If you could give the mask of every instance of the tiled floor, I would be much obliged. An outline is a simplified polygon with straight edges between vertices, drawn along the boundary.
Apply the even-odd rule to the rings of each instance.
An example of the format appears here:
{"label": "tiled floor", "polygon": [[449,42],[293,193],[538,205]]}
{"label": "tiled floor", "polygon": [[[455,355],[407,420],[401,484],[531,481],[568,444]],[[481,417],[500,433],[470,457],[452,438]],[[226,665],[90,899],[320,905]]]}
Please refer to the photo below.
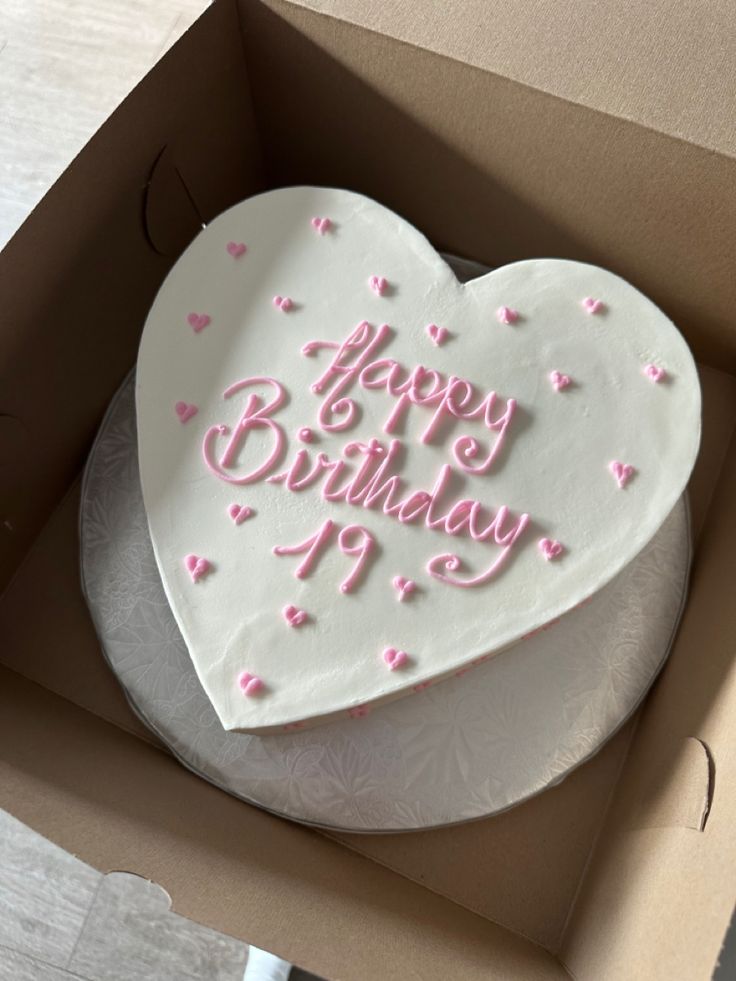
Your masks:
{"label": "tiled floor", "polygon": [[4,812],[0,810],[0,981],[223,981],[242,981],[248,948],[240,942],[171,913],[167,896],[159,886],[127,873],[100,874],[41,837]]}

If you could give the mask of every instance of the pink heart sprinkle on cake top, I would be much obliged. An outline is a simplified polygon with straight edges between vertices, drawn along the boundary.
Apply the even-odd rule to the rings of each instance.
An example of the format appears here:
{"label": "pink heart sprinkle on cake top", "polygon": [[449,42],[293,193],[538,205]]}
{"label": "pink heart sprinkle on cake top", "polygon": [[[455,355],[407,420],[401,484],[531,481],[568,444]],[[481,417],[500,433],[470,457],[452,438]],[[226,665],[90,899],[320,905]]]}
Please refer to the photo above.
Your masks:
{"label": "pink heart sprinkle on cake top", "polygon": [[625,464],[620,461],[612,461],[609,465],[609,469],[614,476],[618,484],[619,488],[623,489],[636,472],[635,468],[629,464]]}
{"label": "pink heart sprinkle on cake top", "polygon": [[296,628],[305,623],[308,618],[308,614],[304,610],[300,609],[293,605],[287,605],[283,610],[284,617],[289,626]]}
{"label": "pink heart sprinkle on cake top", "polygon": [[538,543],[539,550],[547,561],[553,560],[559,557],[564,551],[564,547],[559,541],[546,538],[542,538]]}
{"label": "pink heart sprinkle on cake top", "polygon": [[393,585],[398,593],[398,601],[403,602],[407,596],[411,595],[416,589],[416,583],[412,580],[399,575],[393,578]]}
{"label": "pink heart sprinkle on cake top", "polygon": [[392,647],[387,647],[383,653],[383,659],[391,671],[397,670],[405,665],[408,661],[408,656],[406,652]]}
{"label": "pink heart sprinkle on cake top", "polygon": [[591,297],[586,297],[581,301],[581,305],[588,314],[596,314],[604,310],[604,303],[599,299]]}
{"label": "pink heart sprinkle on cake top", "polygon": [[187,316],[187,322],[193,329],[195,333],[198,333],[211,323],[211,317],[205,313],[190,312]]}
{"label": "pink heart sprinkle on cake top", "polygon": [[666,378],[666,370],[652,363],[645,365],[643,372],[653,383],[658,383]]}
{"label": "pink heart sprinkle on cake top", "polygon": [[231,241],[227,243],[226,250],[234,258],[239,258],[247,251],[247,247],[245,243]]}
{"label": "pink heart sprinkle on cake top", "polygon": [[293,301],[288,297],[283,297],[277,294],[273,299],[273,305],[284,312],[289,312],[293,306]]}
{"label": "pink heart sprinkle on cake top", "polygon": [[558,392],[563,390],[571,384],[571,378],[568,376],[556,370],[550,373],[549,377],[552,385]]}
{"label": "pink heart sprinkle on cake top", "polygon": [[369,286],[377,296],[383,296],[388,287],[388,283],[385,277],[373,275],[369,279]]}
{"label": "pink heart sprinkle on cake top", "polygon": [[433,324],[429,324],[426,328],[427,334],[436,346],[440,346],[449,338],[449,332],[446,328]]}
{"label": "pink heart sprinkle on cake top", "polygon": [[260,678],[247,671],[243,671],[238,675],[237,682],[239,687],[244,695],[249,697],[257,694],[263,690],[264,684]]}
{"label": "pink heart sprinkle on cake top", "polygon": [[212,565],[208,559],[192,554],[185,556],[184,562],[186,567],[190,574],[193,583],[197,583],[201,578],[209,573],[212,569]]}
{"label": "pink heart sprinkle on cake top", "polygon": [[186,423],[198,412],[198,408],[196,405],[180,401],[175,404],[175,412],[182,424]]}
{"label": "pink heart sprinkle on cake top", "polygon": [[322,235],[329,231],[332,226],[332,223],[330,219],[326,217],[313,217],[311,220],[311,226]]}
{"label": "pink heart sprinkle on cake top", "polygon": [[496,315],[499,322],[506,325],[511,325],[517,322],[519,318],[519,312],[516,310],[507,306],[503,306],[497,309]]}
{"label": "pink heart sprinkle on cake top", "polygon": [[239,525],[252,516],[253,510],[249,506],[233,503],[228,508],[228,513],[236,525]]}

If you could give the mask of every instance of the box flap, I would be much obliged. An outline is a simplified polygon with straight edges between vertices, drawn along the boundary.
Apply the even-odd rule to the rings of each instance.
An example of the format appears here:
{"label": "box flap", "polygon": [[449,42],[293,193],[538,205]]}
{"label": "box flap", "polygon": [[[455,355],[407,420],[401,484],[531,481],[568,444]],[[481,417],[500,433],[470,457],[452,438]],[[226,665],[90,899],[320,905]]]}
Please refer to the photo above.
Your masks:
{"label": "box flap", "polygon": [[466,0],[461,4],[439,4],[434,0],[406,0],[402,3],[387,3],[382,0],[288,0],[292,3],[372,30],[530,86],[578,104],[624,118],[673,136],[730,155],[736,155],[736,132],[732,123],[736,94],[736,8],[730,0],[711,0],[706,9],[696,0],[629,0],[625,3],[571,3],[567,0],[526,0],[521,4],[502,0]]}
{"label": "box flap", "polygon": [[[3,250],[0,263],[0,324],[0,461],[13,461],[3,468],[0,507],[0,592],[59,497],[76,477],[92,436],[112,394],[134,362],[142,325],[158,288],[176,254],[196,229],[188,196],[196,199],[196,211],[207,220],[257,188],[261,164],[236,9],[232,2],[214,4],[137,87],[72,163]],[[184,195],[175,174],[182,174],[188,193]]]}
{"label": "box flap", "polygon": [[733,870],[736,866],[736,757],[733,734],[736,711],[736,607],[733,601],[733,557],[736,546],[736,443],[733,439],[704,529],[694,565],[690,598],[673,654],[644,712],[617,793],[564,940],[562,956],[576,976],[606,981],[626,976],[628,964],[636,963],[642,978],[709,978],[726,931],[736,895]]}

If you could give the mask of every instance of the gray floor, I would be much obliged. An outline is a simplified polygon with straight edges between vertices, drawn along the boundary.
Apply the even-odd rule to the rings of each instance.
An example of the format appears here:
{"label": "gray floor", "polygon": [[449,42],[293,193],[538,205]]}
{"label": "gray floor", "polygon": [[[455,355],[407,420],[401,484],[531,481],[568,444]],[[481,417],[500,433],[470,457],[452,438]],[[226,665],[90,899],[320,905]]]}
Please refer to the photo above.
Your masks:
{"label": "gray floor", "polygon": [[168,981],[241,981],[247,959],[246,945],[169,912],[169,899],[162,888],[134,875],[115,873],[103,876],[0,810],[0,980],[5,981]]}

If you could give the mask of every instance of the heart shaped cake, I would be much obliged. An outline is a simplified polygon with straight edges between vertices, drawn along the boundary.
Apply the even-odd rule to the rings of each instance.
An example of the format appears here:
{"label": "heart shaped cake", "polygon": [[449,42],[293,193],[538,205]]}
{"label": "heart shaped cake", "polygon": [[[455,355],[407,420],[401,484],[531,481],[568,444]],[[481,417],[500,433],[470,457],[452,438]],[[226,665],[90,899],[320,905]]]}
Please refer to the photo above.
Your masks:
{"label": "heart shaped cake", "polygon": [[359,718],[379,701],[406,695],[467,669],[563,615],[606,585],[654,536],[687,484],[700,441],[700,391],[693,359],[681,335],[660,310],[624,280],[595,266],[551,258],[514,263],[463,285],[422,235],[395,214],[361,195],[339,190],[299,187],[272,191],[244,201],[220,216],[198,235],[167,276],[146,321],[137,366],[137,422],[142,486],[152,540],[165,590],[200,679],[225,728],[266,734],[347,715]]}

